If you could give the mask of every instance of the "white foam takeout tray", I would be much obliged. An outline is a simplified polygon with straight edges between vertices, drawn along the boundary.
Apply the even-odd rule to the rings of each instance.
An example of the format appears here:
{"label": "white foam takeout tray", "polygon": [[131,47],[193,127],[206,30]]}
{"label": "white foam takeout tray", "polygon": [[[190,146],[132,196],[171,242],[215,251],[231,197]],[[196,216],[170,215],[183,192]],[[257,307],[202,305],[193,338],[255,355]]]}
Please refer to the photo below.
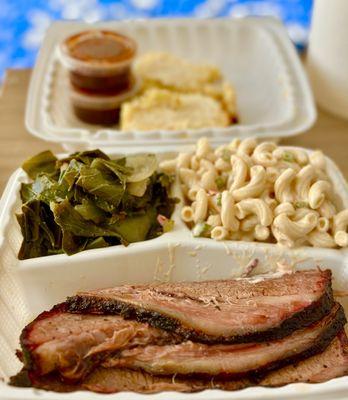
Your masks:
{"label": "white foam takeout tray", "polygon": [[[22,240],[20,230],[15,218],[15,213],[19,211],[21,202],[19,196],[20,183],[26,181],[25,173],[19,168],[10,179],[0,203],[0,374],[6,382],[0,382],[0,399],[7,400],[37,399],[48,400],[85,400],[87,396],[89,400],[100,399],[103,395],[83,392],[64,394],[27,389],[12,388],[6,385],[7,378],[17,372],[21,365],[15,355],[21,329],[39,313],[50,308],[78,290],[100,288],[129,283],[142,283],[156,281],[171,281],[219,279],[240,276],[249,262],[255,257],[260,260],[255,274],[274,271],[278,262],[290,264],[299,269],[313,268],[317,266],[331,269],[334,277],[334,289],[339,290],[347,289],[348,281],[348,250],[324,249],[305,247],[294,249],[285,249],[273,244],[268,244],[230,241],[218,242],[205,238],[193,238],[189,230],[179,217],[181,204],[177,205],[173,217],[175,221],[175,230],[152,240],[132,244],[127,247],[121,245],[108,248],[85,251],[72,256],[58,255],[19,261],[17,255]],[[227,392],[212,390],[193,394],[163,393],[151,396],[151,399],[166,400],[218,400],[297,399],[345,399],[348,388],[348,377],[342,377],[326,383],[313,385],[305,384],[294,384],[275,389],[265,388],[250,388],[236,392]],[[335,189],[341,196],[344,207],[348,207],[348,187],[342,175],[333,162],[327,159],[328,173],[334,184]],[[148,395],[121,393],[106,396],[109,400],[149,399]],[[181,194],[177,184],[173,194],[180,198]],[[174,154],[162,154],[159,158],[166,158]],[[348,312],[348,302],[345,307]]]}
{"label": "white foam takeout tray", "polygon": [[[113,21],[91,25],[80,22],[55,22],[49,29],[46,35],[33,72],[28,94],[25,121],[27,129],[34,135],[45,140],[62,144],[66,150],[71,151],[95,148],[117,148],[124,152],[132,152],[141,151],[146,146],[155,151],[176,151],[182,146],[194,143],[198,137],[208,136],[213,144],[226,142],[237,136],[242,137],[254,136],[279,138],[300,133],[308,129],[316,120],[316,112],[310,88],[296,51],[281,23],[271,18],[248,18],[246,19],[223,19],[201,20],[193,19]],[[188,131],[135,131],[123,132],[113,128],[98,127],[81,122],[73,114],[69,100],[69,83],[67,73],[58,60],[57,45],[65,38],[75,32],[93,28],[104,28],[117,30],[135,39],[139,47],[139,54],[153,50],[168,51],[193,61],[216,64],[222,71],[224,76],[233,83],[236,89],[240,123],[226,128],[204,129]]]}

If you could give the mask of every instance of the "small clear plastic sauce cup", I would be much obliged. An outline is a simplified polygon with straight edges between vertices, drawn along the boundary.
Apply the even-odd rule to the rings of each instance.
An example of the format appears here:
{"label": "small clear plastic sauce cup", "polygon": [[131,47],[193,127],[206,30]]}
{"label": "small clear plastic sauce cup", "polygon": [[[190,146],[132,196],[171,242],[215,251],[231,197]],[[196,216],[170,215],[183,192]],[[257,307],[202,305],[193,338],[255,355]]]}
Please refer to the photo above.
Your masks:
{"label": "small clear plastic sauce cup", "polygon": [[115,94],[131,88],[132,80],[131,66],[136,54],[137,47],[136,42],[132,39],[116,32],[104,30],[92,30],[80,32],[74,35],[70,36],[61,43],[58,50],[61,62],[69,71],[70,81],[74,88],[88,92],[105,93],[111,92]]}
{"label": "small clear plastic sauce cup", "polygon": [[75,88],[71,88],[70,93],[70,100],[75,114],[80,120],[90,124],[111,126],[117,124],[119,120],[120,109],[123,102],[127,101],[135,95],[139,89],[139,85],[138,81],[134,79],[132,83],[131,89],[115,94],[110,93],[98,94],[88,94]]}
{"label": "small clear plastic sauce cup", "polygon": [[132,63],[135,57],[137,46],[134,40],[116,32],[107,30],[88,30],[69,36],[58,46],[58,53],[61,62],[68,72],[71,85],[70,92],[70,98],[75,115],[81,120],[90,124],[107,125],[115,125],[119,119],[119,113],[121,104],[136,94],[139,85],[132,73]]}

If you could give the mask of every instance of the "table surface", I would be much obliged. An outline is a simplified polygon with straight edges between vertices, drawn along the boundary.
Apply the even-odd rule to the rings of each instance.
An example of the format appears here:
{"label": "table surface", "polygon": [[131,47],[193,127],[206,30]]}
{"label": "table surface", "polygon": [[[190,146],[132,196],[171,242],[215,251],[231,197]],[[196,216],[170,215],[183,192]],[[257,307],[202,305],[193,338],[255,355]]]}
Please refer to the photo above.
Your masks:
{"label": "table surface", "polygon": [[[11,173],[20,166],[25,159],[43,150],[50,149],[54,152],[58,152],[63,151],[59,145],[42,141],[30,135],[24,125],[24,116],[26,97],[30,76],[30,70],[8,70],[1,90],[0,99],[0,192],[1,194]],[[319,110],[317,122],[309,131],[301,135],[283,140],[282,144],[301,146],[309,148],[321,149],[336,162],[343,172],[343,173],[348,180],[348,162],[347,158],[348,142],[348,121],[340,119]]]}

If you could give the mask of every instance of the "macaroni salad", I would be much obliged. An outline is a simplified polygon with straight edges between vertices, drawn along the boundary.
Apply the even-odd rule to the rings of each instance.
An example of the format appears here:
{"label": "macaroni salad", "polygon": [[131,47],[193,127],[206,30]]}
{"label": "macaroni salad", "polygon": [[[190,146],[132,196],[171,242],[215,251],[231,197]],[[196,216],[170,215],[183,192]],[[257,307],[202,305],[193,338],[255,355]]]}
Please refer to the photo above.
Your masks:
{"label": "macaroni salad", "polygon": [[197,143],[195,152],[189,153],[180,153],[175,159],[163,161],[160,165],[161,169],[168,173],[177,173],[186,202],[181,211],[181,217],[192,229],[194,235],[208,237],[217,240],[236,240],[270,242],[292,247],[303,245],[331,248],[348,246],[348,209],[340,211],[334,189],[326,171],[326,159],[321,151],[308,152],[298,149],[288,149],[269,142],[259,143],[253,138],[243,140],[235,139],[229,144],[213,149],[207,138],[202,138]]}

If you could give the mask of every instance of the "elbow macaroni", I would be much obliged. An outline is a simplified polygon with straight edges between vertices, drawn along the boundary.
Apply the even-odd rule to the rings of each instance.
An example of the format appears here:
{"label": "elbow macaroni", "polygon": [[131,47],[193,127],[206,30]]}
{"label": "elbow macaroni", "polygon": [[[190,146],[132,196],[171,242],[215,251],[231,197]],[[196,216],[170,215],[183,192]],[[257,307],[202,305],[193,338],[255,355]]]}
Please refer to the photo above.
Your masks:
{"label": "elbow macaroni", "polygon": [[181,211],[181,217],[184,222],[191,222],[193,221],[193,217],[194,213],[192,207],[188,206],[184,206]]}
{"label": "elbow macaroni", "polygon": [[215,190],[217,189],[216,180],[217,173],[213,170],[208,170],[202,174],[201,181],[201,187],[207,191],[211,190]]}
{"label": "elbow macaroni", "polygon": [[324,154],[320,151],[313,151],[309,156],[309,160],[311,165],[312,165],[316,168],[318,168],[324,171],[325,171],[326,167],[326,160]]}
{"label": "elbow macaroni", "polygon": [[189,188],[194,185],[197,181],[197,174],[193,170],[186,168],[180,168],[179,171],[179,177],[182,183],[188,187]]}
{"label": "elbow macaroni", "polygon": [[297,220],[291,220],[289,216],[285,214],[281,214],[277,216],[274,220],[273,225],[287,237],[294,239],[298,239],[305,236],[310,232],[317,226],[318,218],[315,212],[309,212],[301,218]]}
{"label": "elbow macaroni", "polygon": [[270,229],[267,227],[260,225],[256,225],[255,228],[255,239],[259,241],[263,241],[267,240],[270,235]]}
{"label": "elbow macaroni", "polygon": [[270,208],[266,202],[260,199],[245,199],[238,203],[236,206],[237,213],[236,214],[238,219],[244,219],[248,214],[253,213],[258,217],[259,223],[263,226],[267,226],[271,225],[273,218],[272,212]]}
{"label": "elbow macaroni", "polygon": [[208,155],[211,151],[212,150],[208,140],[207,138],[203,137],[198,140],[196,150],[196,155],[198,159],[201,159]]}
{"label": "elbow macaroni", "polygon": [[176,167],[179,168],[188,168],[190,167],[190,163],[191,157],[189,153],[179,153],[179,154],[176,160]]}
{"label": "elbow macaroni", "polygon": [[281,172],[278,168],[274,167],[268,167],[267,169],[266,167],[267,182],[274,184],[274,183],[277,179],[279,176]]}
{"label": "elbow macaroni", "polygon": [[308,199],[309,204],[312,209],[318,209],[323,203],[330,192],[331,188],[331,186],[328,181],[320,180],[319,180],[312,185],[309,190]]}
{"label": "elbow macaroni", "polygon": [[348,245],[348,236],[347,232],[348,222],[348,209],[346,209],[337,214],[333,219],[333,225],[334,239],[336,244],[341,247],[347,247]]}
{"label": "elbow macaroni", "polygon": [[326,248],[348,247],[348,210],[339,210],[335,203],[334,190],[326,171],[326,160],[322,152],[316,151],[309,154],[302,150],[279,147],[270,141],[258,144],[255,139],[235,139],[229,144],[220,146],[214,151],[206,137],[198,140],[195,152],[181,153],[174,159],[160,163],[160,168],[169,173],[177,173],[186,202],[181,211],[181,219],[193,227],[199,228],[200,234],[218,240],[228,239],[250,241],[274,242],[291,247],[303,244]]}
{"label": "elbow macaroni", "polygon": [[221,220],[221,216],[218,214],[214,214],[216,215],[210,215],[207,220],[207,224],[213,227],[220,226],[221,226],[222,222]]}
{"label": "elbow macaroni", "polygon": [[197,193],[196,198],[195,205],[194,210],[193,219],[195,223],[202,222],[206,219],[208,208],[208,199],[207,194],[204,189],[200,189]]}
{"label": "elbow macaroni", "polygon": [[312,246],[317,247],[328,248],[332,248],[336,247],[336,243],[334,239],[329,233],[324,231],[320,231],[319,229],[315,229],[315,230],[309,233],[308,236],[308,241]]}
{"label": "elbow macaroni", "polygon": [[274,184],[274,188],[275,196],[279,203],[283,203],[292,202],[293,200],[293,191],[291,187],[291,184],[294,179],[296,175],[296,173],[293,169],[289,168],[284,171],[281,174],[276,180]]}
{"label": "elbow macaroni", "polygon": [[318,231],[323,232],[327,232],[330,228],[330,222],[328,218],[323,217],[319,217],[318,219],[318,223],[317,227]]}
{"label": "elbow macaroni", "polygon": [[257,197],[260,195],[264,188],[266,183],[266,172],[263,166],[256,165],[250,168],[250,174],[251,178],[249,182],[244,186],[239,188],[232,191],[232,194],[235,200],[238,201],[245,199]]}
{"label": "elbow macaroni", "polygon": [[211,238],[215,239],[216,240],[223,240],[227,238],[228,234],[228,230],[225,228],[221,226],[217,226],[213,228],[211,232]]}
{"label": "elbow macaroni", "polygon": [[315,178],[315,176],[316,176],[314,167],[312,165],[308,165],[304,167],[298,172],[298,173],[296,177],[296,192],[297,200],[302,201],[307,201],[310,188],[312,182]]}
{"label": "elbow macaroni", "polygon": [[252,158],[255,163],[264,167],[270,167],[274,166],[277,162],[277,159],[274,157],[273,152],[277,147],[274,143],[270,142],[264,142],[256,146],[256,147],[252,155]]}
{"label": "elbow macaroni", "polygon": [[253,230],[258,224],[258,217],[254,214],[255,215],[250,215],[245,217],[240,223],[240,230],[244,232],[249,232]]}
{"label": "elbow macaroni", "polygon": [[316,213],[309,212],[300,219],[296,221],[290,219],[288,215],[284,214],[279,214],[274,220],[272,226],[272,230],[274,235],[280,244],[285,245],[289,247],[293,247],[302,244],[305,240],[307,235],[316,227],[318,219]]}
{"label": "elbow macaroni", "polygon": [[230,192],[237,189],[242,187],[245,184],[249,170],[247,163],[240,157],[236,156],[231,156],[231,163],[233,172],[232,172],[230,176],[232,178],[228,180],[228,188]]}
{"label": "elbow macaroni", "polygon": [[250,156],[253,152],[257,145],[257,143],[256,139],[252,138],[248,138],[240,142],[240,143],[237,149],[237,154],[244,154]]}
{"label": "elbow macaroni", "polygon": [[236,217],[235,214],[235,209],[234,200],[232,196],[228,191],[224,191],[222,194],[221,199],[221,219],[223,227],[231,231],[237,231],[239,228],[239,222]]}
{"label": "elbow macaroni", "polygon": [[290,162],[294,162],[301,166],[307,164],[308,162],[308,158],[307,153],[299,149],[287,149],[279,147],[274,150],[273,155],[279,160],[281,160],[289,163]]}
{"label": "elbow macaroni", "polygon": [[283,202],[285,203],[280,203],[275,209],[274,211],[274,215],[277,216],[283,213],[289,216],[293,216],[295,213],[296,212],[294,207],[292,203],[288,202]]}
{"label": "elbow macaroni", "polygon": [[325,200],[319,208],[318,210],[320,214],[321,215],[326,218],[331,219],[337,214],[337,211],[335,205],[329,200]]}
{"label": "elbow macaroni", "polygon": [[334,233],[336,233],[339,231],[345,231],[347,230],[348,222],[348,209],[342,211],[333,217],[333,225]]}

